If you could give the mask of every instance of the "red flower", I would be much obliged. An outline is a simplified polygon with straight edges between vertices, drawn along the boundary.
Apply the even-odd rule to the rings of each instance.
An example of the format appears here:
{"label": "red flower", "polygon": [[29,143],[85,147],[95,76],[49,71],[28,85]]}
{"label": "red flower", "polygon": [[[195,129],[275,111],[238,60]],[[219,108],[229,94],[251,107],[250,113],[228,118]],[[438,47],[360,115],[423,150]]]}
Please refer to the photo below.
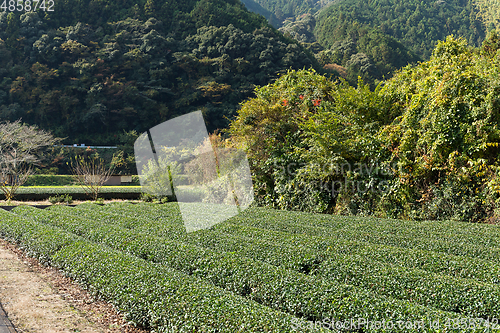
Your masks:
{"label": "red flower", "polygon": [[298,97],[302,100],[305,98],[303,97],[305,96],[301,95]]}
{"label": "red flower", "polygon": [[313,101],[313,105],[315,106],[319,106],[321,101],[320,99],[313,99],[315,100],[311,100]]}
{"label": "red flower", "polygon": [[288,106],[288,102],[285,98],[285,100],[283,100],[282,105],[287,106]]}

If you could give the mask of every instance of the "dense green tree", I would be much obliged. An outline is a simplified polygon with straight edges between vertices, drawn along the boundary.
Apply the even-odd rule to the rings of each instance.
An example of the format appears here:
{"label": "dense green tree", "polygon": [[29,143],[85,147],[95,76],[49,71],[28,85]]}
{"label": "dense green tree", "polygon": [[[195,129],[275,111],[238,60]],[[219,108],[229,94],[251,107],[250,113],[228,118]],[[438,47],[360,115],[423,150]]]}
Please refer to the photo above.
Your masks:
{"label": "dense green tree", "polygon": [[456,0],[444,1],[389,0],[377,1],[345,0],[333,4],[319,13],[315,31],[316,38],[324,47],[329,48],[336,42],[345,38],[343,24],[357,22],[362,27],[366,25],[372,28],[377,28],[383,33],[396,39],[413,52],[424,59],[428,59],[437,41],[442,40],[448,35],[452,34],[463,37],[472,45],[479,46],[486,35],[484,26],[477,16],[477,11],[473,1]]}
{"label": "dense green tree", "polygon": [[498,54],[498,37],[492,32],[481,48],[473,48],[463,39],[448,38],[436,46],[429,61],[406,67],[371,91],[361,79],[355,89],[342,80],[335,84],[324,77],[309,71],[289,72],[274,83],[256,90],[257,97],[244,103],[230,129],[232,140],[248,151],[258,191],[259,202],[284,209],[291,209],[349,214],[374,215],[385,217],[425,219],[453,219],[469,221],[497,221],[500,217],[500,167],[498,156],[500,145],[500,60]]}
{"label": "dense green tree", "polygon": [[233,145],[246,150],[254,176],[254,180],[258,202],[284,209],[294,209],[314,211],[325,211],[330,204],[328,193],[318,192],[316,188],[309,188],[306,177],[293,177],[296,171],[307,162],[303,149],[308,147],[302,134],[301,124],[318,111],[324,104],[332,101],[335,90],[335,86],[333,82],[313,71],[300,70],[302,71],[289,71],[273,83],[259,88],[255,90],[256,97],[249,100],[243,104],[236,118],[231,124],[229,131]]}
{"label": "dense green tree", "polygon": [[[310,67],[315,61],[299,45],[284,37],[266,23],[265,18],[248,12],[239,1],[206,0],[187,2],[168,2],[173,6],[169,10],[157,0],[141,3],[135,16],[136,8],[125,0],[120,3],[100,2],[103,7],[100,18],[90,8],[77,18],[72,9],[82,6],[96,7],[96,1],[57,2],[58,17],[51,12],[16,14],[0,13],[0,53],[4,56],[0,60],[0,118],[13,121],[19,119],[51,130],[54,134],[70,141],[91,144],[112,144],[121,133],[134,130],[140,133],[161,122],[188,112],[201,109],[211,131],[226,126],[242,100],[252,95],[255,85],[265,85],[280,72],[290,68]],[[143,11],[154,9],[155,15],[146,19]],[[114,12],[110,11],[119,5],[124,7]]]}
{"label": "dense green tree", "polygon": [[430,60],[413,68],[407,68],[397,75],[385,85],[383,92],[392,98],[401,109],[401,115],[396,121],[381,132],[381,137],[385,138],[388,147],[392,152],[392,158],[398,165],[399,186],[405,189],[405,200],[410,203],[422,202],[417,207],[425,210],[415,209],[413,215],[424,214],[433,218],[455,218],[469,220],[480,220],[493,213],[498,195],[497,181],[498,167],[498,149],[500,141],[500,66],[499,59],[481,56],[479,50],[470,48],[465,40],[449,38],[444,42],[439,42]]}

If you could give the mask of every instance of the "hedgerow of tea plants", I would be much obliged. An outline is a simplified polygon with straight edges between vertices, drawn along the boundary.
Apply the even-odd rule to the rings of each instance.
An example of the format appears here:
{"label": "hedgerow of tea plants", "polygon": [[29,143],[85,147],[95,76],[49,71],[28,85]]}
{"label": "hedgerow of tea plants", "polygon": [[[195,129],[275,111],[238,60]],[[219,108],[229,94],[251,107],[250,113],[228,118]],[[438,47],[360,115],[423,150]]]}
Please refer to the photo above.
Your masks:
{"label": "hedgerow of tea plants", "polygon": [[[155,262],[159,262],[189,274],[208,280],[218,286],[234,292],[267,306],[293,314],[303,316],[309,320],[320,321],[324,318],[334,317],[338,320],[348,320],[368,311],[368,320],[421,320],[430,317],[442,320],[456,316],[455,314],[441,312],[369,293],[361,289],[333,281],[326,283],[322,280],[235,255],[231,253],[219,253],[213,250],[202,248],[112,226],[105,225],[100,222],[73,215],[27,207],[15,208],[16,213],[32,217],[45,223],[53,224],[92,240]],[[59,211],[65,210],[58,207]]]}
{"label": "hedgerow of tea plants", "polygon": [[[497,285],[477,282],[471,279],[459,278],[437,274],[412,267],[410,260],[404,268],[377,260],[380,256],[368,254],[373,250],[376,254],[377,246],[367,243],[364,250],[356,241],[340,247],[326,237],[317,238],[294,236],[283,233],[275,232],[268,236],[265,229],[248,228],[234,224],[223,224],[215,228],[214,232],[201,233],[185,238],[190,242],[222,251],[233,252],[256,259],[265,260],[271,263],[314,274],[319,277],[339,283],[347,283],[370,289],[387,296],[411,300],[415,302],[449,311],[453,311],[476,317],[498,317],[499,307],[495,304],[500,304],[500,291]],[[431,266],[433,258],[442,268],[446,260],[457,259],[459,268],[471,261],[466,258],[449,256],[435,260],[436,256],[427,259],[427,267]],[[61,216],[44,212],[48,220],[61,221]],[[73,216],[75,226],[86,226],[78,217],[76,212]],[[257,270],[250,269],[246,264],[240,263],[252,276]],[[450,270],[460,271],[467,276],[468,272],[452,266]],[[491,280],[495,277],[483,270],[482,274]],[[179,250],[172,250],[172,253],[183,253]],[[70,212],[70,208],[57,208]],[[253,237],[240,237],[253,233]],[[197,262],[196,259],[190,258],[189,262]],[[96,230],[87,226],[81,228]],[[221,258],[215,262],[225,262]],[[474,276],[474,270],[468,273]],[[400,255],[400,262],[405,259]],[[266,239],[274,241],[268,243]],[[354,254],[357,249],[360,253]],[[471,298],[477,301],[470,302]],[[425,257],[420,259],[426,261]],[[397,248],[393,252],[397,253]]]}
{"label": "hedgerow of tea plants", "polygon": [[294,325],[300,324],[309,331],[323,331],[308,328],[302,321],[249,300],[239,297],[192,276],[152,263],[131,255],[89,241],[56,227],[39,223],[30,219],[26,219],[12,213],[0,210],[0,235],[17,243],[31,254],[52,265],[57,267],[84,286],[96,296],[109,301],[132,322],[143,327],[150,327],[159,332],[188,332],[195,331],[218,332],[259,332],[263,331],[276,332],[292,332]]}

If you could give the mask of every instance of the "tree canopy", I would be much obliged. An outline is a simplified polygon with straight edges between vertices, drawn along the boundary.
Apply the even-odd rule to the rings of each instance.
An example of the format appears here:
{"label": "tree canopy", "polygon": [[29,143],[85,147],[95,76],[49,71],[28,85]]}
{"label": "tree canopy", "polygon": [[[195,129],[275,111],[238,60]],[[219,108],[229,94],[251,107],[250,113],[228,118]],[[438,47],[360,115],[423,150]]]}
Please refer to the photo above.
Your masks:
{"label": "tree canopy", "polygon": [[297,43],[282,36],[259,15],[251,13],[238,1],[211,0],[158,2],[154,0],[130,2],[80,0],[56,2],[55,12],[0,13],[0,119],[14,121],[21,118],[27,123],[36,124],[71,142],[84,142],[88,144],[115,144],[124,132],[136,131],[140,133],[170,118],[196,110],[202,110],[210,131],[227,126],[228,120],[233,117],[240,101],[252,95],[255,85],[265,85],[288,68],[307,68],[315,64],[315,60]]}
{"label": "tree canopy", "polygon": [[492,31],[480,49],[469,46],[465,39],[449,37],[436,46],[429,61],[406,67],[372,90],[361,79],[355,89],[342,80],[335,83],[312,71],[290,71],[275,82],[256,91],[256,97],[244,103],[230,129],[233,141],[248,151],[258,189],[258,201],[284,209],[369,215],[400,218],[451,219],[474,221],[498,219],[500,212],[500,166],[498,157],[500,140],[500,38]]}

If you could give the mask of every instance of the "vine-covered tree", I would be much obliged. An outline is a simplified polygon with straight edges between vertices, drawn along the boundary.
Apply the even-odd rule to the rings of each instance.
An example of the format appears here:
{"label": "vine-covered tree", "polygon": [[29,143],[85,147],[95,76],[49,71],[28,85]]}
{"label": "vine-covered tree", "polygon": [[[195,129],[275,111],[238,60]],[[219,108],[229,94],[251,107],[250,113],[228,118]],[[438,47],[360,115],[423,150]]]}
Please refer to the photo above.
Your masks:
{"label": "vine-covered tree", "polygon": [[315,73],[305,71],[289,72],[274,83],[256,90],[256,97],[244,103],[230,129],[232,140],[246,150],[252,163],[259,203],[290,209],[348,214],[375,215],[382,217],[423,219],[446,219],[499,222],[500,216],[500,161],[498,157],[500,146],[500,45],[497,33],[491,33],[481,48],[472,48],[465,40],[449,37],[437,45],[429,61],[406,67],[372,91],[360,79],[356,89],[343,82],[335,83]]}

